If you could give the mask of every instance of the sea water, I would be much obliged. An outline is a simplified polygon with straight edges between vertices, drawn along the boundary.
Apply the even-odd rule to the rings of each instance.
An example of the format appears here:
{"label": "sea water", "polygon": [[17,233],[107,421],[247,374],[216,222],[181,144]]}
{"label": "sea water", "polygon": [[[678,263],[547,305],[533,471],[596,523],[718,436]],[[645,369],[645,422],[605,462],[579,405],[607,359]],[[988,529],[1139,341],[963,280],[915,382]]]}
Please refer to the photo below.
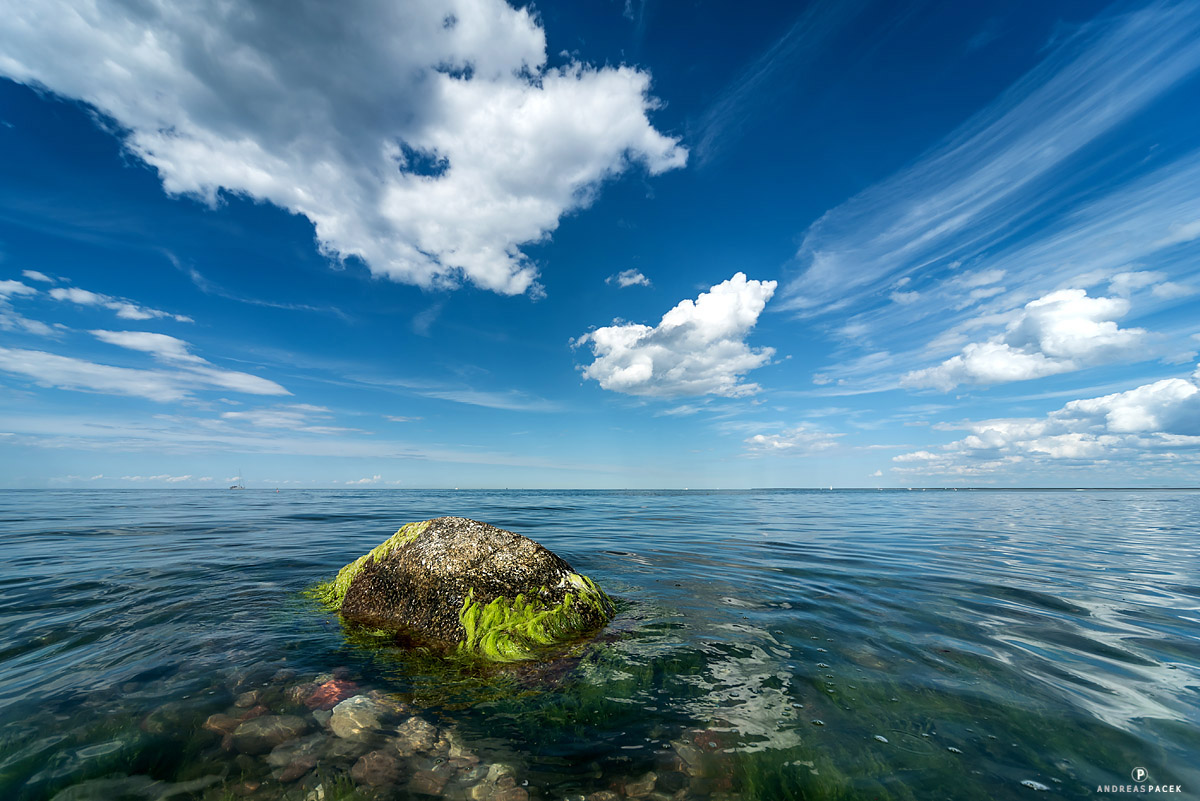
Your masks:
{"label": "sea water", "polygon": [[[619,799],[1008,799],[1045,793],[1066,798],[1127,797],[1130,786],[1162,791],[1155,797],[1200,798],[1200,491],[238,491],[0,491],[0,799],[309,798]],[[524,534],[558,553],[616,597],[619,616],[601,636],[537,667],[477,672],[444,665],[348,629],[303,592],[409,522],[443,515],[464,515]],[[367,743],[340,742],[299,700],[307,688],[332,680],[398,704],[388,727],[416,715],[440,731],[442,748],[407,757],[385,781],[354,769],[367,748],[386,749],[388,730]],[[251,716],[264,713],[302,716],[321,757],[308,771],[244,753],[206,722],[214,715]]]}

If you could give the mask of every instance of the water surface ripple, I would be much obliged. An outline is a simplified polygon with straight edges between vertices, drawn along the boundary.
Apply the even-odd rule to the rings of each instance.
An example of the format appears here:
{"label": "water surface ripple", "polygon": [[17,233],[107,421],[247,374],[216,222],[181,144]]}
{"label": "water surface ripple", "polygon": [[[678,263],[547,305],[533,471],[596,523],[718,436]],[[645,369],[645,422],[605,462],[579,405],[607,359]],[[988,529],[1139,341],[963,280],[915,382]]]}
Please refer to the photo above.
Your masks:
{"label": "water surface ripple", "polygon": [[[196,798],[227,798],[231,757],[199,723],[229,706],[232,690],[285,668],[307,677],[340,668],[362,685],[401,695],[522,769],[531,797],[556,800],[622,785],[619,778],[682,767],[679,754],[700,754],[680,798],[1020,798],[1040,788],[1068,798],[1096,797],[1098,786],[1126,784],[1139,766],[1158,784],[1182,785],[1182,798],[1200,796],[1200,493],[1185,491],[762,491],[728,492],[438,491],[10,491],[0,492],[0,798],[72,798],[66,787],[107,776],[146,776]],[[394,649],[365,646],[300,592],[375,545],[403,523],[445,514],[469,516],[523,533],[557,552],[618,597],[621,612],[609,631],[550,674],[502,681],[455,681],[415,665]],[[179,712],[166,732],[146,723],[166,709]],[[187,781],[217,771],[223,783],[190,790]],[[267,784],[253,798],[284,798],[288,787]]]}

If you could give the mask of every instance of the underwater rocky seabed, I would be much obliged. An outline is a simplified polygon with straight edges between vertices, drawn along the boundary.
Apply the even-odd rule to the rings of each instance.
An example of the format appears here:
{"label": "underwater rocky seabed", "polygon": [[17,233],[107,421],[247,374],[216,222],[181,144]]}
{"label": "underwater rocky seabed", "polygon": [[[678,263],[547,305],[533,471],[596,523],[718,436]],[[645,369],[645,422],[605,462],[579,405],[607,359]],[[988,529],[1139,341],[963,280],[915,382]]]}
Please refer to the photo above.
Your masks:
{"label": "underwater rocky seabed", "polygon": [[[0,492],[0,533],[6,568],[0,576],[0,798],[25,800],[439,798],[478,799],[918,799],[1095,798],[1100,784],[1130,784],[1130,770],[1144,767],[1154,784],[1182,785],[1184,799],[1200,793],[1200,550],[1200,492],[377,492],[248,490],[227,495],[197,491]],[[545,661],[500,669],[412,654],[371,633],[346,627],[303,592],[410,520],[458,513],[528,535],[561,555],[617,599],[618,617],[602,635]]]}

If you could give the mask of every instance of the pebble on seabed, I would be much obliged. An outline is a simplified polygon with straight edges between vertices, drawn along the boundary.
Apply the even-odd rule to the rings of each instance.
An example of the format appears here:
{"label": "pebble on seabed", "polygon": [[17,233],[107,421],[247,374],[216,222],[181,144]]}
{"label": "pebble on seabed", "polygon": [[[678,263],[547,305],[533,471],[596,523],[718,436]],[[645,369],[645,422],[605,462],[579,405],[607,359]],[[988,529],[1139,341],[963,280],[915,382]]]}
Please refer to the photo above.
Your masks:
{"label": "pebble on seabed", "polygon": [[874,739],[882,743],[887,743],[889,742],[887,738],[881,735],[874,735]]}
{"label": "pebble on seabed", "polygon": [[1049,791],[1049,786],[1033,780],[1026,779],[1021,782],[1021,785],[1027,788],[1037,791]]}

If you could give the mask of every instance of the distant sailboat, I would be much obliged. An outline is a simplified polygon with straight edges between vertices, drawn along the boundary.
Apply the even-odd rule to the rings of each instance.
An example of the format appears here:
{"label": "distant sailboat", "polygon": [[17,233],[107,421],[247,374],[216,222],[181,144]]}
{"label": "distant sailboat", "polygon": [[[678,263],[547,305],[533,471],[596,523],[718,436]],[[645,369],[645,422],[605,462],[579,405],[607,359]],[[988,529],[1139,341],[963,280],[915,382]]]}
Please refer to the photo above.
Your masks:
{"label": "distant sailboat", "polygon": [[230,490],[244,490],[245,488],[242,482],[242,472],[239,467],[239,475],[235,480],[235,484],[229,487]]}

